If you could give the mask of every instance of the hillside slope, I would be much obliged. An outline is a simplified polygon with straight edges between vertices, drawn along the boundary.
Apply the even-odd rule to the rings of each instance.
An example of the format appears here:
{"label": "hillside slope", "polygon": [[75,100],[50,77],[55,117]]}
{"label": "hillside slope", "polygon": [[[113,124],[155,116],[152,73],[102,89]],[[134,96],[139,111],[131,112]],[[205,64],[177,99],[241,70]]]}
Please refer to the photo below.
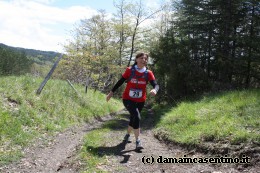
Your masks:
{"label": "hillside slope", "polygon": [[11,76],[7,77],[0,77],[0,165],[18,159],[22,154],[21,149],[29,144],[39,137],[43,137],[61,131],[70,126],[92,121],[93,119],[101,117],[108,114],[119,110],[123,107],[120,101],[114,100],[109,104],[105,101],[105,95],[100,93],[89,90],[87,95],[84,92],[84,87],[77,85],[74,86],[80,95],[78,95],[66,81],[54,80],[49,80],[42,91],[41,95],[36,95],[36,91],[43,80],[42,78],[34,78],[30,76],[22,76],[20,77]]}

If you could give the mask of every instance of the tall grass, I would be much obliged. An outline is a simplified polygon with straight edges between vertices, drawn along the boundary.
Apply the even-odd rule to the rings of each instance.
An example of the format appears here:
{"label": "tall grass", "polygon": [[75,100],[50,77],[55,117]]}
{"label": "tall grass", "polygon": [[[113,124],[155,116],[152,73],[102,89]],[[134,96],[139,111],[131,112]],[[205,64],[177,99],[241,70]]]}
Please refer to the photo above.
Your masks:
{"label": "tall grass", "polygon": [[106,102],[104,94],[89,89],[87,94],[84,93],[84,87],[77,85],[74,86],[80,95],[79,97],[76,93],[66,81],[56,80],[49,80],[40,95],[36,95],[36,91],[40,85],[43,79],[26,76],[17,77],[13,76],[0,78],[0,164],[17,159],[21,154],[21,149],[31,143],[35,139],[40,136],[60,131],[70,126],[79,124],[85,121],[91,121],[93,118],[105,115],[119,110],[123,108],[121,101],[113,99],[108,103]]}
{"label": "tall grass", "polygon": [[[256,90],[250,90],[226,92],[220,94],[208,96],[199,101],[193,102],[182,102],[176,107],[172,108],[163,115],[162,118],[157,125],[156,132],[159,135],[164,135],[170,140],[184,144],[198,144],[204,142],[217,142],[233,144],[237,144],[251,142],[260,142],[260,90],[254,89]],[[162,110],[157,110],[157,114],[162,113]]]}

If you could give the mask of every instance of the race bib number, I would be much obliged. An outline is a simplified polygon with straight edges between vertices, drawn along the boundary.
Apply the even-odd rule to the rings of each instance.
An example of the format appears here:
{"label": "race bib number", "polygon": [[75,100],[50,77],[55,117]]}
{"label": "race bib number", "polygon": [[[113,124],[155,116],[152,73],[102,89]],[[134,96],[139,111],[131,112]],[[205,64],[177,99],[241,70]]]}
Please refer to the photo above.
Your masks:
{"label": "race bib number", "polygon": [[142,90],[138,89],[133,89],[131,88],[129,92],[129,96],[132,98],[141,98],[142,96]]}

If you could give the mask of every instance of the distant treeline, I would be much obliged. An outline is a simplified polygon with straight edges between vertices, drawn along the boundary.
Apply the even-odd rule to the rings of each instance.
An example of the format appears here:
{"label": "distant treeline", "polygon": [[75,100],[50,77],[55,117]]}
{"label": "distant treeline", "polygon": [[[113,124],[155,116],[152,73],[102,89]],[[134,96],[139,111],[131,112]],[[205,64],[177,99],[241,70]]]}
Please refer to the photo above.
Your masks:
{"label": "distant treeline", "polygon": [[[53,51],[44,51],[32,49],[28,49],[17,47],[8,46],[4,44],[0,43],[0,48],[6,48],[14,51],[23,52],[25,53],[27,57],[29,57],[34,61],[41,63],[45,61],[55,62],[54,61],[54,57],[58,56],[61,54]],[[39,62],[40,61],[42,62]]]}
{"label": "distant treeline", "polygon": [[0,43],[0,75],[21,75],[27,73],[29,73],[32,65],[34,63],[42,65],[42,64],[46,64],[46,62],[54,62],[55,58],[60,53],[49,51],[43,51],[31,49],[27,49],[15,47],[8,46]]}
{"label": "distant treeline", "polygon": [[0,75],[19,75],[24,74],[30,71],[30,69],[32,62],[33,61],[29,60],[24,52],[15,51],[8,48],[6,48],[0,47]]}

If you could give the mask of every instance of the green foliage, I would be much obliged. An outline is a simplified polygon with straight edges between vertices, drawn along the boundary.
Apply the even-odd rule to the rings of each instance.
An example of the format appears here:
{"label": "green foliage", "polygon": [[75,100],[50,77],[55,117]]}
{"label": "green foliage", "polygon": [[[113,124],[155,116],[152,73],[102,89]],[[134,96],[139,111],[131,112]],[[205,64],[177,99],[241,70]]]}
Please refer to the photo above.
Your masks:
{"label": "green foliage", "polygon": [[[177,107],[172,108],[168,111],[163,113],[163,117],[157,125],[157,133],[160,135],[167,135],[169,140],[185,144],[196,144],[210,141],[216,143],[218,142],[235,144],[255,142],[260,143],[259,132],[260,123],[259,119],[260,103],[260,89],[256,90],[250,90],[226,92],[219,94],[207,96],[199,101],[183,102],[177,105]],[[161,110],[157,110],[159,114]]]}
{"label": "green foliage", "polygon": [[60,54],[56,52],[48,51],[43,51],[31,49],[26,49],[17,47],[13,47],[5,45],[0,43],[0,75],[22,75],[28,73],[33,74],[31,75],[45,77],[48,73],[51,67],[55,61],[56,59]]}
{"label": "green foliage", "polygon": [[111,18],[107,18],[105,11],[101,10],[95,15],[88,19],[81,19],[79,26],[75,30],[74,34],[75,36],[73,41],[67,44],[66,48],[67,56],[61,63],[60,67],[55,75],[61,79],[67,79],[83,84],[87,84],[91,87],[103,92],[108,92],[111,88],[121,76],[127,65],[130,59],[134,59],[135,53],[139,51],[147,51],[150,45],[148,42],[153,37],[148,33],[152,32],[152,27],[144,26],[140,26],[144,21],[153,17],[152,12],[148,11],[141,1],[135,1],[131,2],[127,1],[120,1],[113,3],[117,9],[116,14]]}
{"label": "green foliage", "polygon": [[260,21],[258,16],[260,6],[259,2],[253,1],[246,2],[241,0],[227,1],[216,0],[212,1],[183,0],[173,4],[175,11],[173,10],[175,18],[171,21],[172,26],[160,40],[151,50],[151,55],[155,60],[156,74],[161,78],[163,86],[163,97],[170,97],[177,98],[199,93],[210,90],[212,91],[238,88],[259,87],[259,62],[260,52],[255,42],[259,42],[259,31]]}
{"label": "green foliage", "polygon": [[166,36],[161,38],[159,45],[152,50],[151,55],[154,59],[155,63],[155,73],[157,77],[162,90],[160,92],[160,97],[165,97],[169,99],[171,97],[176,98],[180,98],[184,96],[190,95],[204,91],[209,87],[209,83],[208,78],[203,69],[194,62],[190,60],[189,56],[188,41],[181,41],[176,38],[172,30],[169,30],[166,35]]}
{"label": "green foliage", "polygon": [[77,38],[66,46],[67,55],[61,62],[60,66],[55,74],[59,78],[64,79],[68,79],[75,82],[90,86],[96,90],[102,91],[106,91],[108,87],[115,79],[113,79],[118,70],[117,71],[118,67],[114,68],[113,66],[119,62],[118,58],[118,54],[115,48],[115,38],[113,34],[112,26],[110,23],[110,19],[107,19],[104,11],[100,11],[98,14],[89,19],[82,20],[79,27],[76,31]]}
{"label": "green foliage", "polygon": [[0,47],[0,75],[21,75],[29,72],[32,62],[27,58],[25,53],[23,52],[19,52],[9,49]]}
{"label": "green foliage", "polygon": [[95,92],[90,89],[87,95],[84,92],[84,88],[78,84],[74,86],[80,95],[77,94],[66,81],[56,80],[49,80],[40,95],[36,95],[36,91],[43,79],[41,78],[34,78],[30,76],[24,76],[18,77],[10,76],[0,78],[0,140],[0,164],[2,164],[18,157],[19,152],[23,147],[28,145],[35,139],[40,136],[60,131],[67,127],[81,123],[84,121],[90,121],[97,117],[103,116],[112,112],[115,112],[123,107],[120,101],[112,99],[111,102],[107,103],[104,95],[99,92]]}
{"label": "green foliage", "polygon": [[107,129],[97,129],[99,130],[94,130],[87,134],[84,138],[84,144],[82,150],[81,148],[80,158],[82,161],[84,168],[85,171],[83,172],[97,172],[95,171],[99,170],[99,172],[105,172],[98,169],[98,165],[105,164],[107,161],[106,157],[99,154],[98,147],[106,146],[107,141],[110,139],[112,139],[106,134],[110,131]]}

